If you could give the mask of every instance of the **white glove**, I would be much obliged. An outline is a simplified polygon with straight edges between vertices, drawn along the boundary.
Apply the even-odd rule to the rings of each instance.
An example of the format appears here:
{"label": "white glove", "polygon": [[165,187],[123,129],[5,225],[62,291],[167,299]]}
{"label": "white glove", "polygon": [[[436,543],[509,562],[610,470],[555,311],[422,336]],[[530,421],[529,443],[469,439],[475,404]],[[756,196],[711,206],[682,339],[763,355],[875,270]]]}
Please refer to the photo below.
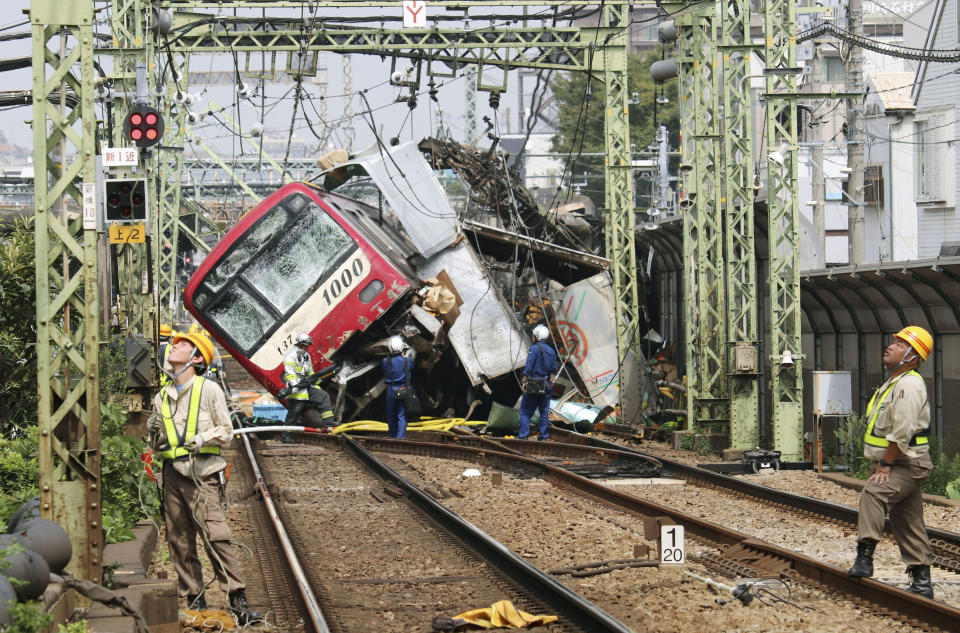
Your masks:
{"label": "white glove", "polygon": [[202,448],[204,441],[202,435],[196,434],[182,446],[192,453],[197,453]]}

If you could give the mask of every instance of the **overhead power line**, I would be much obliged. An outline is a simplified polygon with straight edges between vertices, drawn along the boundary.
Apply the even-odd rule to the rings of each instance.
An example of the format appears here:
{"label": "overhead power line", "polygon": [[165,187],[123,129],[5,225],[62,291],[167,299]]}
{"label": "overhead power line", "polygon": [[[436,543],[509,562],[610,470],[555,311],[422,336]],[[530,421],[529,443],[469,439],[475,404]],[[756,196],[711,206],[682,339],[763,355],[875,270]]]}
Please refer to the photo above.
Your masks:
{"label": "overhead power line", "polygon": [[821,22],[797,35],[798,43],[828,34],[848,43],[863,48],[888,56],[920,61],[947,63],[960,62],[960,50],[944,50],[915,48],[895,45],[858,35],[828,22]]}

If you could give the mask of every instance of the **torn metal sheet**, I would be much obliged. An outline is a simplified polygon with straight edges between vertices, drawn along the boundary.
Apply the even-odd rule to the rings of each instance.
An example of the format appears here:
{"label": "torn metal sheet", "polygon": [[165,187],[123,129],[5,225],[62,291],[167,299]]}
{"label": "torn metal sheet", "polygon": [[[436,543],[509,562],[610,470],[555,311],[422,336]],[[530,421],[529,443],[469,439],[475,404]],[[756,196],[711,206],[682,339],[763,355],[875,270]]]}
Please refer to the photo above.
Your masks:
{"label": "torn metal sheet", "polygon": [[612,283],[607,273],[600,273],[589,278],[566,287],[556,308],[556,318],[566,352],[570,354],[569,363],[573,364],[587,387],[591,400],[597,404],[615,406],[622,400],[623,410],[619,419],[626,423],[643,423],[641,408],[645,402],[650,406],[652,383],[647,389],[641,383],[650,383],[648,375],[642,382],[637,358],[629,351],[621,365],[618,354]]}
{"label": "torn metal sheet", "polygon": [[476,255],[466,243],[462,242],[432,256],[416,270],[423,277],[434,277],[445,269],[464,303],[460,308],[460,315],[450,329],[448,337],[473,385],[480,385],[482,377],[493,378],[503,375],[525,365],[528,345],[520,334],[515,318],[503,303]]}
{"label": "torn metal sheet", "polygon": [[568,261],[591,267],[597,271],[605,269],[609,266],[609,259],[590,253],[566,247],[510,231],[472,220],[463,220],[462,225],[464,230],[472,231],[494,240],[510,244],[520,244],[529,248],[533,251],[550,255],[561,261]]}
{"label": "torn metal sheet", "polygon": [[339,164],[337,168],[358,164],[375,183],[407,233],[409,238],[424,257],[431,257],[455,241],[459,233],[456,213],[452,207],[443,188],[415,143],[411,141],[385,151],[381,151]]}

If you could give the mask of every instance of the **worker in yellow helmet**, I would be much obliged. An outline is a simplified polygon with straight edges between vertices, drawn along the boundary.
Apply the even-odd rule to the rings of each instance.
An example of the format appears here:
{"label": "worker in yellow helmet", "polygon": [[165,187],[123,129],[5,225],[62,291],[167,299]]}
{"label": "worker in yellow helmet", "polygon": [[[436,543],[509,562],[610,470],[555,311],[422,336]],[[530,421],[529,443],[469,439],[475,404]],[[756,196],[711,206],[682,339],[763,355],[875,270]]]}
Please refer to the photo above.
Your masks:
{"label": "worker in yellow helmet", "polygon": [[165,371],[167,357],[172,346],[170,339],[174,334],[170,325],[166,323],[162,323],[159,327],[158,336],[159,340],[158,357],[159,365],[161,369],[160,376],[160,384],[162,388],[171,381]]}
{"label": "worker in yellow helmet", "polygon": [[259,614],[249,609],[238,560],[230,547],[231,534],[219,500],[219,488],[225,485],[223,474],[227,464],[220,454],[221,447],[231,442],[232,430],[224,393],[216,381],[206,380],[202,375],[215,354],[210,339],[199,332],[175,335],[166,361],[171,371],[171,383],[160,390],[154,401],[154,412],[149,421],[151,446],[161,459],[164,512],[169,551],[178,579],[179,596],[186,598],[188,609],[206,610],[202,572],[196,549],[196,538],[199,531],[221,588],[229,597],[230,609],[242,626],[261,619]]}
{"label": "worker in yellow helmet", "polygon": [[930,413],[926,385],[917,370],[922,362],[927,360],[933,348],[933,340],[929,332],[919,326],[908,326],[897,332],[883,354],[883,364],[890,377],[875,393],[867,405],[864,456],[872,462],[872,471],[861,497],[859,510],[857,554],[855,563],[848,573],[856,578],[873,576],[873,553],[884,531],[885,514],[889,513],[892,529],[911,580],[907,590],[933,599],[933,589],[930,573],[932,553],[923,518],[922,488],[932,469],[929,453]]}

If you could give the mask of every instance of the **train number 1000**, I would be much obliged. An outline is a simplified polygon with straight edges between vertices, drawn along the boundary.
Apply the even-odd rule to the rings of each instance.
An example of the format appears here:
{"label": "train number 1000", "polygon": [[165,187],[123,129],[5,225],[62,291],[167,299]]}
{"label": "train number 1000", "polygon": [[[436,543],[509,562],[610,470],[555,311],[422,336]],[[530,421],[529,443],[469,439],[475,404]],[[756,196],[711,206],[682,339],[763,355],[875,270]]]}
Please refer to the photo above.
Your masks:
{"label": "train number 1000", "polygon": [[328,282],[323,287],[322,295],[328,306],[334,303],[358,280],[362,278],[365,271],[364,260],[360,257],[356,257],[340,268]]}

